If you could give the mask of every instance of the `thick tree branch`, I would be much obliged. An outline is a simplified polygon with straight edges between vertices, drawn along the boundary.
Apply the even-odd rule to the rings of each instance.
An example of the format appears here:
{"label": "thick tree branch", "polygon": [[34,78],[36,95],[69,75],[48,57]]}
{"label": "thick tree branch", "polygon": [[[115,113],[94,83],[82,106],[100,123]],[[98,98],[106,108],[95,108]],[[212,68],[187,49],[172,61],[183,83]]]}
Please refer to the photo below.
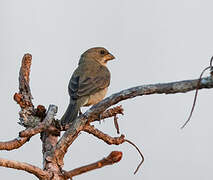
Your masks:
{"label": "thick tree branch", "polygon": [[19,124],[26,127],[33,127],[35,122],[40,120],[40,118],[35,118],[35,112],[34,107],[32,101],[32,97],[30,89],[29,82],[30,69],[32,61],[32,55],[30,54],[26,54],[23,56],[22,63],[19,74],[19,93],[15,93],[14,98],[15,101],[20,105],[21,109],[20,113],[19,111],[20,119],[19,117],[20,121]]}
{"label": "thick tree branch", "polygon": [[25,130],[24,130],[19,133],[20,137],[27,137],[32,136],[34,135],[42,132],[49,128],[49,127],[52,123],[57,112],[58,107],[54,105],[50,105],[48,109],[47,114],[44,120],[35,127],[33,128],[29,128]]}
{"label": "thick tree branch", "polygon": [[[95,116],[101,112],[102,112],[112,105],[116,104],[121,101],[139,96],[145,95],[158,94],[168,94],[181,93],[185,93],[194,90],[196,90],[198,81],[198,79],[194,80],[188,80],[175,82],[167,83],[156,84],[144,85],[131,88],[124,90],[114,94],[107,98],[106,98],[97,104],[91,107],[85,114],[85,116],[89,118]],[[213,78],[211,77],[205,77],[207,78],[202,78],[199,89],[208,88],[213,88]]]}
{"label": "thick tree branch", "polygon": [[5,150],[9,151],[12,150],[17,149],[27,142],[28,142],[30,138],[28,137],[21,137],[23,138],[17,137],[19,138],[16,138],[13,140],[5,142],[0,142],[0,150]]}
{"label": "thick tree branch", "polygon": [[7,167],[7,168],[11,168],[19,170],[22,170],[35,175],[37,177],[42,180],[48,179],[49,176],[51,176],[47,173],[49,172],[46,172],[39,168],[35,166],[31,165],[30,164],[16,161],[9,160],[0,158],[0,166]]}
{"label": "thick tree branch", "polygon": [[63,175],[61,171],[61,168],[54,159],[52,155],[52,149],[56,144],[58,140],[58,136],[53,135],[50,133],[46,132],[42,132],[41,135],[42,146],[43,162],[43,168],[44,170],[52,173],[53,174],[53,178],[52,176],[51,180],[59,180],[63,179],[64,180]]}
{"label": "thick tree branch", "polygon": [[24,108],[24,107],[29,106],[33,106],[32,101],[32,97],[29,85],[30,77],[29,79],[30,73],[30,69],[32,61],[32,55],[30,54],[25,54],[22,60],[22,63],[19,74],[19,94],[23,95],[23,101],[19,102],[21,101],[17,102],[20,106]]}
{"label": "thick tree branch", "polygon": [[79,175],[86,172],[100,168],[101,168],[107,165],[111,165],[120,161],[122,157],[122,152],[116,151],[114,151],[110,153],[108,157],[104,158],[101,160],[91,164],[81,167],[77,168],[67,172],[64,172],[64,174],[66,177],[71,179],[74,176]]}
{"label": "thick tree branch", "polygon": [[[198,79],[194,80],[188,80],[168,83],[156,84],[145,85],[139,86],[124,90],[114,94],[107,98],[106,98],[97,104],[92,106],[92,107],[83,114],[77,118],[74,122],[71,123],[69,128],[64,134],[59,141],[54,149],[54,154],[57,159],[59,164],[63,164],[63,158],[68,148],[72,143],[78,135],[79,132],[84,129],[86,123],[92,121],[92,119],[98,119],[99,115],[112,105],[116,104],[121,101],[139,96],[145,95],[156,94],[166,94],[183,93],[194,90],[197,88]],[[208,88],[213,88],[213,78],[211,77],[205,77],[207,78],[202,78],[199,89]]]}

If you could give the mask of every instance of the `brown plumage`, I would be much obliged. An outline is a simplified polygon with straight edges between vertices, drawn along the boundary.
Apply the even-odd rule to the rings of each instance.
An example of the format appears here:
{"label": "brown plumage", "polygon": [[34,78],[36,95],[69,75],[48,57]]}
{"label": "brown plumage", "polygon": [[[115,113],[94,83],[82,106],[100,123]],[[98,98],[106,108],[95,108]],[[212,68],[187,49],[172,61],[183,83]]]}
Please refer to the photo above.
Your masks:
{"label": "brown plumage", "polygon": [[88,50],[82,54],[77,68],[74,72],[71,78],[68,86],[68,90],[70,97],[70,102],[68,107],[66,111],[61,120],[62,124],[66,124],[72,122],[77,116],[81,106],[89,106],[97,103],[103,99],[106,95],[107,89],[110,83],[110,72],[106,66],[108,61],[114,59],[114,56],[108,52],[105,48],[99,47],[95,47],[97,48],[92,48]]}

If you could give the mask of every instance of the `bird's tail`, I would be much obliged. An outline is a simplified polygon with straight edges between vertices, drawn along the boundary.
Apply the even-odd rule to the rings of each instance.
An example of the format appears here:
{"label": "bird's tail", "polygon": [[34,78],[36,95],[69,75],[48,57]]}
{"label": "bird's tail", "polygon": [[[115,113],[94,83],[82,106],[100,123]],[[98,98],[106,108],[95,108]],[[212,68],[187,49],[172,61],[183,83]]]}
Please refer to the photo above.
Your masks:
{"label": "bird's tail", "polygon": [[72,103],[74,102],[70,103],[65,113],[61,119],[61,121],[62,125],[63,125],[67,124],[71,122],[76,118],[78,114],[79,108],[76,102]]}

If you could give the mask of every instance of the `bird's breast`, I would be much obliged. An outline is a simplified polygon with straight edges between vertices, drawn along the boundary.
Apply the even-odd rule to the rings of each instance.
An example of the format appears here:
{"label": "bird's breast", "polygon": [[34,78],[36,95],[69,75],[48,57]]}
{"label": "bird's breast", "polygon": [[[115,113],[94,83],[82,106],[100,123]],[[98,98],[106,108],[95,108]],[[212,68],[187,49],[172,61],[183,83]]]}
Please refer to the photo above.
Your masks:
{"label": "bird's breast", "polygon": [[91,94],[88,99],[88,100],[84,105],[84,106],[88,106],[96,104],[102,100],[105,96],[107,92],[108,88],[106,88],[104,89],[99,91],[94,94]]}

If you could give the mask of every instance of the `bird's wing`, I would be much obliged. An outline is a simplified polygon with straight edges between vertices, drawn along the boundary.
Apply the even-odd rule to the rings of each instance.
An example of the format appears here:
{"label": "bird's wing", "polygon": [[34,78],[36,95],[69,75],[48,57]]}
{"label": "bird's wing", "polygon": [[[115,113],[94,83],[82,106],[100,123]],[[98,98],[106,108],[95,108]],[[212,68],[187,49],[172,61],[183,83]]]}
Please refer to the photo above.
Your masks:
{"label": "bird's wing", "polygon": [[110,74],[109,70],[105,67],[101,67],[95,72],[91,73],[86,73],[82,75],[76,75],[78,76],[73,75],[71,78],[69,85],[69,92],[70,96],[72,99],[76,99],[79,97],[90,95],[95,93],[109,86],[110,82]]}

